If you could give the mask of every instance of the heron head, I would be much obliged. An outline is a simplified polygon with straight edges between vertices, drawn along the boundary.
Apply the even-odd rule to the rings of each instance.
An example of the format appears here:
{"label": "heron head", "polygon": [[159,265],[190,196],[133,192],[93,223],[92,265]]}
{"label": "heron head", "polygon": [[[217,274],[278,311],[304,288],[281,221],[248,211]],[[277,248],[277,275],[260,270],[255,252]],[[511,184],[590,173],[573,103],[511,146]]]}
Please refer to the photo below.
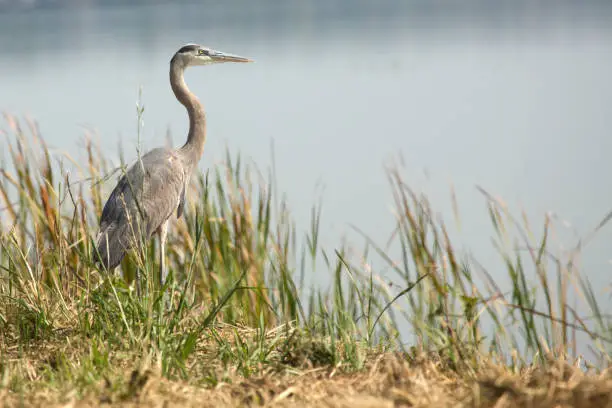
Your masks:
{"label": "heron head", "polygon": [[173,57],[173,61],[179,62],[185,66],[206,65],[229,62],[253,62],[250,59],[216,50],[195,44],[187,44],[179,49]]}

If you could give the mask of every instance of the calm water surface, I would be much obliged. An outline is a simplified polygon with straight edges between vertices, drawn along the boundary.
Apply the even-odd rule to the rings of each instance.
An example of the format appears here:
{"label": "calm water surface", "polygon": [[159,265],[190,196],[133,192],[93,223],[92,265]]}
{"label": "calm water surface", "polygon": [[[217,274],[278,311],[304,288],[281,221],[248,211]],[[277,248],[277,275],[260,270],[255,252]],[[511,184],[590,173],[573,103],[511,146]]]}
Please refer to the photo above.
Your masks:
{"label": "calm water surface", "polygon": [[[76,153],[86,127],[97,130],[104,150],[115,159],[119,140],[135,155],[136,131],[135,102],[141,85],[145,107],[143,146],[148,149],[164,143],[169,130],[177,144],[182,142],[188,126],[184,110],[175,100],[168,84],[168,59],[184,42],[196,42],[256,59],[256,64],[191,68],[185,76],[190,87],[205,103],[209,116],[208,140],[202,170],[223,159],[225,145],[253,159],[264,170],[271,164],[270,145],[274,142],[280,190],[286,192],[300,228],[307,228],[310,207],[323,184],[323,244],[331,248],[345,232],[359,243],[347,225],[355,224],[383,244],[392,228],[391,200],[382,165],[403,154],[406,180],[417,190],[424,191],[449,222],[453,219],[449,198],[449,185],[456,187],[462,226],[452,234],[494,274],[500,266],[490,240],[492,234],[483,198],[475,189],[476,184],[504,199],[518,215],[522,207],[533,222],[542,222],[545,212],[553,212],[572,227],[559,229],[555,245],[560,248],[575,243],[572,228],[582,235],[592,229],[612,206],[612,162],[609,158],[612,145],[612,9],[606,2],[572,5],[568,2],[538,2],[465,3],[464,7],[436,2],[341,2],[266,2],[234,8],[230,3],[54,10],[0,14],[0,110],[36,118],[46,139],[56,150]],[[583,268],[605,299],[612,274],[609,227],[585,251]]]}

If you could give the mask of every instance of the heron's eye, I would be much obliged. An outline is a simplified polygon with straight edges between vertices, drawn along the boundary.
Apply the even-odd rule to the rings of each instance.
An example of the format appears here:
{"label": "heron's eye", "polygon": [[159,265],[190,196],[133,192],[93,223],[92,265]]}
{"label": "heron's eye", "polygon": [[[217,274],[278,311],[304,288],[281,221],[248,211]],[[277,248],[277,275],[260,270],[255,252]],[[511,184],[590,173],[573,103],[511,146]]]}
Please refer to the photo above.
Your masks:
{"label": "heron's eye", "polygon": [[208,55],[208,51],[203,49],[199,49],[198,52],[199,55]]}

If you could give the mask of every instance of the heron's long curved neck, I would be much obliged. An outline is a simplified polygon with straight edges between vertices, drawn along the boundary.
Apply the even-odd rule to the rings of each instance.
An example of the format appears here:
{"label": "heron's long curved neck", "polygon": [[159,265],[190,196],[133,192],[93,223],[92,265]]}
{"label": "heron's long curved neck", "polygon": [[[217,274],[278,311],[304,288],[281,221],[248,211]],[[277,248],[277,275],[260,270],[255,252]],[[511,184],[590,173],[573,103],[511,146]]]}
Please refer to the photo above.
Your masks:
{"label": "heron's long curved neck", "polygon": [[189,117],[189,128],[187,141],[180,149],[190,168],[192,168],[196,166],[203,153],[206,136],[205,121],[206,123],[204,108],[202,104],[194,94],[190,92],[184,80],[184,71],[185,67],[177,63],[172,62],[170,69],[170,81],[172,89],[179,102],[185,106]]}

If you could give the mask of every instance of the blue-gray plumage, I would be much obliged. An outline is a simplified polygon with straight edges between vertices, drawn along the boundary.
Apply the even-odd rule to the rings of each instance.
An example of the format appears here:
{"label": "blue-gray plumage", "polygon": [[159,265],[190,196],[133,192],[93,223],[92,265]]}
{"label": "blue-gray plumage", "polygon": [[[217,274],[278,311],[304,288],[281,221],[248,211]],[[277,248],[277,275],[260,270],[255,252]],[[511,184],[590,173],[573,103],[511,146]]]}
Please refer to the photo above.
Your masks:
{"label": "blue-gray plumage", "polygon": [[189,44],[182,47],[173,57],[170,64],[170,81],[172,89],[179,102],[185,106],[189,117],[189,130],[186,144],[177,149],[159,148],[151,150],[134,163],[121,178],[109,197],[104,207],[100,221],[100,230],[96,241],[95,260],[109,271],[117,267],[128,250],[150,239],[156,232],[159,236],[160,246],[160,283],[164,283],[166,279],[165,259],[165,244],[169,220],[174,212],[179,219],[184,209],[186,191],[191,175],[202,155],[206,137],[205,130],[205,114],[202,104],[189,90],[184,81],[184,69],[190,66],[227,62],[250,62],[249,59],[213,50],[194,44]]}

